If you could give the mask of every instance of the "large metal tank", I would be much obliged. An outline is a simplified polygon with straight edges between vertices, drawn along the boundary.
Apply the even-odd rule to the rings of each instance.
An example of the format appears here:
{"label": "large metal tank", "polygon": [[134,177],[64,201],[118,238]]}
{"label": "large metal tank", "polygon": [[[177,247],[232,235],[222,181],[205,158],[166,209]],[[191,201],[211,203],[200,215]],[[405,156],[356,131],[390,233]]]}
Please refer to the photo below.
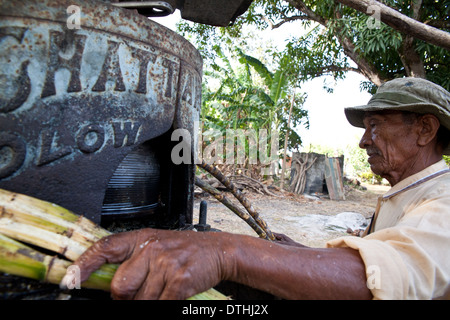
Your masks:
{"label": "large metal tank", "polygon": [[[197,50],[187,41],[170,30],[150,20],[146,16],[171,14],[177,8],[183,18],[197,22],[220,26],[226,26],[246,10],[252,0],[168,0],[164,1],[74,0],[0,0],[0,188],[22,193],[59,204],[115,231],[148,226],[173,229],[188,228],[192,225],[195,164],[193,160],[195,141],[194,125],[200,111],[202,60]],[[56,286],[0,273],[0,299],[64,299],[68,296]],[[183,129],[191,135],[191,162],[178,163],[173,161],[171,152],[180,142],[171,135],[177,129]],[[108,298],[108,294],[84,291],[71,293],[72,298],[91,299]],[[205,226],[204,215],[200,222]]]}
{"label": "large metal tank", "polygon": [[170,30],[135,12],[100,1],[88,0],[59,1],[41,0],[13,1],[0,0],[0,188],[22,193],[59,204],[100,223],[102,214],[110,214],[114,203],[104,203],[106,190],[114,187],[113,176],[121,173],[120,165],[130,153],[138,156],[127,157],[133,161],[144,159],[146,151],[153,163],[140,162],[141,170],[147,170],[151,181],[142,187],[158,193],[147,196],[149,202],[130,206],[150,208],[154,205],[159,207],[161,215],[168,217],[175,227],[192,222],[194,163],[175,165],[170,158],[171,148],[178,142],[171,139],[171,131],[181,127],[193,134],[193,126],[200,113],[202,60],[197,50],[186,40]]}

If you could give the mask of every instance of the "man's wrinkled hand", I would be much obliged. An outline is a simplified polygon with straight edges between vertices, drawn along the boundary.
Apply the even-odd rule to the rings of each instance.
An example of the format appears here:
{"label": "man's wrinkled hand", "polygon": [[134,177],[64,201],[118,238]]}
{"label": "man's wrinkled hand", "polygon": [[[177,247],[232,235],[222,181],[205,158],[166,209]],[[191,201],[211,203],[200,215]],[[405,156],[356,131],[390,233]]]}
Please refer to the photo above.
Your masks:
{"label": "man's wrinkled hand", "polygon": [[73,264],[80,268],[81,282],[87,280],[90,274],[106,263],[120,264],[111,282],[111,294],[114,299],[186,299],[196,294],[207,290],[217,284],[222,278],[220,251],[214,241],[214,236],[207,239],[205,234],[189,231],[174,231],[150,229],[144,229],[135,231],[120,233],[106,237],[98,241],[77,259]]}
{"label": "man's wrinkled hand", "polygon": [[305,246],[295,241],[289,237],[284,234],[278,233],[272,233],[274,234],[276,243],[284,245],[300,247],[305,247]]}

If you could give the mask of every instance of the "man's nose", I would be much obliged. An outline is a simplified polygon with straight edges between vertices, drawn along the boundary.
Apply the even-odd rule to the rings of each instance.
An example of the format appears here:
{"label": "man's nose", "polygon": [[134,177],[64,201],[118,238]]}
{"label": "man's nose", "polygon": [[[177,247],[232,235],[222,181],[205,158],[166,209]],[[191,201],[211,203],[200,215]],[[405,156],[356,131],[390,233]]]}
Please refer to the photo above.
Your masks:
{"label": "man's nose", "polygon": [[360,148],[365,149],[371,145],[372,145],[372,140],[370,134],[370,130],[366,129],[363,135],[360,140],[359,145]]}

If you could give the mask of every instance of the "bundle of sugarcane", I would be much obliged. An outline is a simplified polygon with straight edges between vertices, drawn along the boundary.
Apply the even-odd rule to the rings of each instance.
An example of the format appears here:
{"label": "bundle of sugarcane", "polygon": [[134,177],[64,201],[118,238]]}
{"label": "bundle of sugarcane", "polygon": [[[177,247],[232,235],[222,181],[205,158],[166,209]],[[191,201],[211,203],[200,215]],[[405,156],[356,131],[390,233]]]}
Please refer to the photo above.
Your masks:
{"label": "bundle of sugarcane", "polygon": [[[88,248],[95,242],[111,233],[95,224],[89,220],[55,204],[24,195],[0,189],[0,272],[16,275],[59,285],[71,264]],[[106,264],[91,275],[89,279],[81,284],[82,287],[109,291],[111,282],[118,265]],[[228,298],[215,290],[211,289],[189,299],[201,300],[222,300]],[[59,257],[46,254],[33,248],[40,248],[57,253]]]}

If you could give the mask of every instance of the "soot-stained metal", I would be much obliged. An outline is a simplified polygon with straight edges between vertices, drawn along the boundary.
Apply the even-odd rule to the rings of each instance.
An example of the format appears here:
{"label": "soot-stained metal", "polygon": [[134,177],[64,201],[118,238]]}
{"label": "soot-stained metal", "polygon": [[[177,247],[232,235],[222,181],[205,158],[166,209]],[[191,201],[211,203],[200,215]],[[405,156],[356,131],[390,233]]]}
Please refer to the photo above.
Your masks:
{"label": "soot-stained metal", "polygon": [[[170,153],[179,142],[171,139],[175,129],[186,129],[195,140],[194,123],[199,118],[201,91],[202,60],[198,52],[188,41],[166,28],[149,20],[146,16],[161,16],[169,14],[178,9],[184,19],[217,26],[227,26],[250,6],[250,0],[168,0],[164,1],[72,0],[26,0],[20,1],[0,0],[0,188],[29,195],[61,205],[114,231],[121,231],[148,226],[175,229],[195,227],[199,230],[212,230],[206,223],[206,206],[202,204],[199,224],[192,226],[195,163],[175,164]],[[60,288],[54,286],[7,274],[0,274],[0,299],[61,299]],[[85,299],[108,298],[109,294],[73,290],[70,299]],[[196,144],[191,140],[192,149]]]}
{"label": "soot-stained metal", "polygon": [[183,127],[191,132],[200,112],[202,60],[197,50],[186,40],[170,30],[135,12],[99,1],[85,0],[74,0],[69,3],[80,8],[80,25],[72,29],[68,25],[67,1],[31,0],[15,2],[1,0],[0,8],[0,188],[22,193],[58,204],[100,223],[105,191],[112,176],[125,157],[144,145],[156,152],[160,167],[160,186],[159,205],[177,226],[192,222],[194,164],[174,165],[170,158],[171,147],[178,142],[171,140],[171,131]]}

